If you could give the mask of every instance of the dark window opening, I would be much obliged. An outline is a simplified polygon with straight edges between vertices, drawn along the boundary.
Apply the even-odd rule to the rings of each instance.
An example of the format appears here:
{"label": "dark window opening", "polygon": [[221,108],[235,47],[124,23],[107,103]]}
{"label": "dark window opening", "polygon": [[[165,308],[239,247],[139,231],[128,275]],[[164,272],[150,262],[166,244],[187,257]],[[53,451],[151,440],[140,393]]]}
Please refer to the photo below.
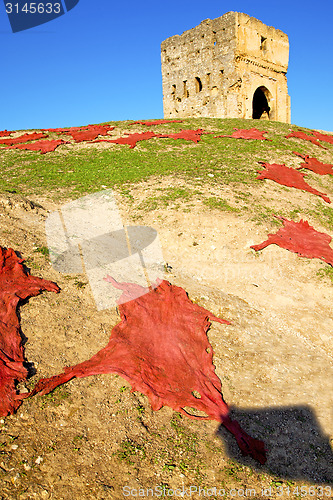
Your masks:
{"label": "dark window opening", "polygon": [[175,100],[176,89],[176,85],[174,83],[172,86],[171,95],[173,100]]}
{"label": "dark window opening", "polygon": [[199,77],[195,77],[195,83],[196,91],[197,93],[201,91],[202,89],[202,83]]}
{"label": "dark window opening", "polygon": [[187,80],[186,80],[184,81],[183,82],[183,97],[187,98],[188,96],[189,98],[189,90],[187,88]]}
{"label": "dark window opening", "polygon": [[267,46],[266,48],[267,39],[265,37],[261,36],[260,49],[260,50],[264,50],[262,51],[266,50]]}
{"label": "dark window opening", "polygon": [[269,119],[270,108],[268,102],[265,92],[269,92],[264,88],[266,87],[258,87],[254,93],[253,98],[253,109],[252,118],[255,119]]}

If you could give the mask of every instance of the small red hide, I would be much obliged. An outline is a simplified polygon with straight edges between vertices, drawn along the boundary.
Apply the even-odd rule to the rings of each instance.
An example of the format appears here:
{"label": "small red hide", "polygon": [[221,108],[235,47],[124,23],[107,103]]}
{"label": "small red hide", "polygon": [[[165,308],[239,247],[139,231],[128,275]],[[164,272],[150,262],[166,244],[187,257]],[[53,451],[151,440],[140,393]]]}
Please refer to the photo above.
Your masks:
{"label": "small red hide", "polygon": [[13,132],[5,130],[4,131],[0,131],[0,137],[3,137],[8,136]]}
{"label": "small red hide", "polygon": [[[105,373],[117,373],[130,382],[132,386],[132,391],[140,391],[148,397],[153,410],[157,410],[166,405],[179,412],[194,419],[213,419],[219,421],[234,435],[243,454],[250,455],[261,463],[266,461],[265,451],[263,442],[252,438],[246,434],[237,422],[230,419],[228,407],[224,401],[221,391],[221,381],[216,375],[213,363],[213,351],[206,334],[210,324],[210,320],[228,324],[205,309],[191,302],[184,290],[165,281],[159,281],[156,288],[148,290],[135,284],[125,283],[119,284],[109,276],[107,280],[123,291],[119,307],[121,322],[113,328],[108,345],[89,360],[72,367],[65,368],[63,373],[48,379],[40,379],[30,396],[37,393],[46,394],[59,385],[73,378]],[[204,412],[207,416],[200,416],[187,412],[188,407]],[[137,298],[138,290],[145,293]]]}
{"label": "small red hide", "polygon": [[0,416],[5,416],[14,412],[21,405],[21,398],[17,393],[15,387],[16,381],[24,380],[27,376],[27,371],[23,364],[24,362],[24,354],[20,332],[20,326],[16,311],[19,301],[38,295],[44,290],[59,292],[58,286],[54,283],[27,274],[22,265],[23,260],[17,257],[13,249],[7,249],[0,247],[0,323],[1,327],[0,332]]}
{"label": "small red hide", "polygon": [[333,175],[333,164],[325,164],[321,162],[315,158],[312,158],[307,155],[303,155],[294,151],[293,153],[298,156],[304,159],[306,163],[301,163],[299,167],[295,167],[298,169],[304,168],[312,171],[320,175],[324,175],[328,174]]}
{"label": "small red hide", "polygon": [[136,121],[131,123],[130,125],[137,124],[139,124],[149,126],[164,124],[171,123],[182,123],[182,120],[167,120],[159,119],[161,120],[149,121]]}
{"label": "small red hide", "polygon": [[307,221],[302,220],[299,222],[290,221],[280,216],[275,216],[279,219],[283,221],[283,227],[274,234],[269,234],[267,240],[260,244],[251,246],[256,251],[261,250],[271,244],[275,244],[283,248],[298,254],[299,256],[309,258],[318,258],[333,266],[333,249],[329,246],[332,239],[328,234],[316,231]]}
{"label": "small red hide", "polygon": [[333,144],[333,135],[324,134],[317,131],[312,131],[313,135],[318,139],[325,142],[332,144]]}
{"label": "small red hide", "polygon": [[305,182],[304,177],[307,175],[296,170],[283,164],[271,164],[263,162],[257,162],[264,166],[265,170],[259,172],[257,179],[269,179],[274,181],[282,185],[290,187],[294,187],[311,193],[319,196],[323,198],[327,203],[331,203],[329,198],[324,194],[313,188]]}
{"label": "small red hide", "polygon": [[263,134],[268,133],[265,131],[261,131],[255,128],[247,129],[239,129],[235,128],[235,132],[232,133],[232,135],[222,135],[214,136],[214,138],[227,137],[233,138],[237,138],[253,140],[272,140],[263,136]]}
{"label": "small red hide", "polygon": [[298,138],[303,139],[309,141],[314,144],[323,148],[326,149],[326,148],[319,143],[317,138],[313,136],[308,135],[305,133],[301,131],[292,131],[291,133],[284,137],[289,138]]}
{"label": "small red hide", "polygon": [[105,139],[100,139],[93,142],[106,142],[120,144],[127,144],[131,147],[129,148],[134,148],[139,141],[148,140],[155,137],[160,137],[160,135],[150,131],[147,132],[130,134],[128,137],[123,137],[116,139],[111,140]]}
{"label": "small red hide", "polygon": [[18,137],[14,138],[4,139],[0,139],[0,144],[12,145],[15,144],[24,143],[29,141],[36,140],[43,138],[47,138],[49,136],[43,133],[32,133],[30,134],[24,134]]}
{"label": "small red hide", "polygon": [[11,146],[9,146],[3,149],[18,149],[34,151],[40,151],[42,155],[43,154],[54,151],[60,144],[68,144],[68,142],[64,141],[62,139],[58,140],[46,140],[36,141],[35,143],[29,144],[19,144]]}
{"label": "small red hide", "polygon": [[181,130],[181,131],[177,133],[162,134],[161,133],[159,137],[164,138],[181,139],[193,141],[193,142],[198,143],[201,139],[201,135],[205,134],[204,130],[202,129],[198,129],[196,130]]}

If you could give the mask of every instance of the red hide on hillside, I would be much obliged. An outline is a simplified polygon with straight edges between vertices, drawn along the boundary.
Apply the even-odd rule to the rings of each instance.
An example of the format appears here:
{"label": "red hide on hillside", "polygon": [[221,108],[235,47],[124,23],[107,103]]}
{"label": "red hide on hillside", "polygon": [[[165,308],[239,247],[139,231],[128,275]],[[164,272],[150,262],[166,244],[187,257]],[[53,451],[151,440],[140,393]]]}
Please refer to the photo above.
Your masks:
{"label": "red hide on hillside", "polygon": [[264,162],[258,162],[265,167],[265,170],[259,172],[257,179],[269,179],[274,181],[282,185],[290,187],[294,187],[301,190],[307,191],[311,193],[319,196],[324,199],[327,203],[330,203],[330,199],[324,194],[313,188],[305,182],[304,177],[307,175],[296,170],[283,164],[271,164]]}
{"label": "red hide on hillside", "polygon": [[[46,394],[59,385],[73,378],[105,373],[117,373],[129,381],[132,386],[132,391],[140,391],[148,397],[153,410],[158,410],[166,404],[175,410],[194,419],[213,419],[219,421],[234,435],[243,454],[250,455],[262,463],[266,462],[265,450],[262,442],[251,437],[245,433],[237,422],[230,419],[228,407],[224,401],[221,391],[221,381],[216,375],[213,363],[213,351],[206,334],[210,324],[209,320],[228,323],[190,301],[184,290],[165,281],[159,281],[156,289],[143,289],[139,285],[127,283],[119,284],[108,276],[108,281],[123,291],[119,307],[121,322],[113,328],[108,345],[89,360],[72,367],[66,368],[62,374],[38,382],[31,395],[38,393]],[[196,411],[204,412],[206,416],[196,415]],[[142,291],[148,292],[138,297]]]}
{"label": "red hide on hillside", "polygon": [[278,218],[283,221],[283,226],[277,233],[268,235],[268,239],[261,244],[251,246],[254,250],[259,251],[271,244],[275,244],[283,248],[296,253],[301,257],[314,258],[318,258],[333,266],[333,249],[329,246],[332,239],[330,235],[316,231],[307,221],[302,220],[298,223],[293,221],[288,220],[282,217],[278,216]]}
{"label": "red hide on hillside", "polygon": [[16,382],[22,380],[26,379],[28,373],[23,364],[25,360],[20,332],[20,326],[16,310],[19,302],[30,297],[39,295],[44,290],[58,292],[59,288],[56,284],[27,274],[22,265],[23,260],[16,255],[13,249],[7,249],[0,247],[0,322],[1,326],[0,333],[0,416],[5,416],[14,412],[20,406],[21,401],[16,391]]}
{"label": "red hide on hillside", "polygon": [[214,137],[216,138],[225,137],[241,139],[254,140],[272,140],[267,138],[262,135],[268,132],[264,131],[261,131],[255,128],[247,129],[239,129],[235,128],[235,132],[234,132],[230,135],[219,135]]}
{"label": "red hide on hillside", "polygon": [[298,156],[304,159],[306,161],[303,163],[301,163],[299,167],[295,168],[300,169],[302,168],[310,170],[320,175],[324,175],[328,174],[333,175],[333,164],[325,164],[321,162],[315,158],[312,158],[307,155],[303,155],[294,151],[293,153]]}

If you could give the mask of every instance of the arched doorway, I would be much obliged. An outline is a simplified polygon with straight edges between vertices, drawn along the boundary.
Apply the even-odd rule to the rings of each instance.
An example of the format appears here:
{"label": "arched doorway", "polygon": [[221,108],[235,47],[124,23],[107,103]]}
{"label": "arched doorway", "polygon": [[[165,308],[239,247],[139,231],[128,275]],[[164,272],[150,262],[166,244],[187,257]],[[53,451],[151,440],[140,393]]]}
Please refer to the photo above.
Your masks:
{"label": "arched doorway", "polygon": [[252,108],[252,119],[269,119],[271,110],[269,106],[269,92],[267,88],[263,86],[257,88],[253,95]]}

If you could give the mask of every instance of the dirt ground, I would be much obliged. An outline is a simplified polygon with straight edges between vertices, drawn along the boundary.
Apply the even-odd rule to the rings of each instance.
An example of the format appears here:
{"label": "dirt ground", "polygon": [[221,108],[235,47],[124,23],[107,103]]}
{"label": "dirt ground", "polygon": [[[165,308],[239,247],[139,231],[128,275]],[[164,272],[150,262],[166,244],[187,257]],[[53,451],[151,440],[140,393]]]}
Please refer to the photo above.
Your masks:
{"label": "dirt ground", "polygon": [[[252,436],[265,440],[269,461],[261,467],[251,459],[242,457],[233,438],[214,421],[197,422],[180,416],[167,407],[153,413],[146,397],[139,393],[131,393],[129,384],[120,377],[111,374],[72,380],[49,395],[25,400],[16,414],[0,420],[0,499],[11,499],[116,499],[153,496],[149,489],[158,488],[156,497],[180,497],[240,498],[244,497],[273,499],[310,497],[333,498],[333,345],[332,282],[316,273],[326,265],[319,260],[305,259],[273,245],[257,254],[249,247],[265,240],[268,233],[278,230],[269,223],[258,223],[244,214],[223,212],[204,206],[198,198],[187,205],[163,207],[138,213],[126,197],[115,193],[124,224],[150,226],[158,231],[166,267],[165,278],[186,290],[193,301],[233,323],[229,326],[213,323],[208,335],[213,348],[216,371],[222,382],[224,399],[231,406],[232,414]],[[60,373],[64,367],[86,360],[107,344],[111,329],[120,320],[116,309],[97,311],[86,275],[68,275],[56,272],[40,249],[46,246],[44,222],[49,211],[58,207],[48,200],[27,200],[16,194],[0,196],[1,245],[20,252],[32,274],[54,281],[61,287],[60,294],[45,292],[19,307],[26,356],[32,375],[19,389],[25,393],[41,378]],[[139,184],[132,191],[138,203],[154,192],[157,180]],[[287,203],[289,194],[285,190],[282,195],[269,186],[271,197]],[[299,203],[312,195],[301,193]],[[219,194],[227,197],[228,186]],[[316,221],[315,229],[325,231]]]}

